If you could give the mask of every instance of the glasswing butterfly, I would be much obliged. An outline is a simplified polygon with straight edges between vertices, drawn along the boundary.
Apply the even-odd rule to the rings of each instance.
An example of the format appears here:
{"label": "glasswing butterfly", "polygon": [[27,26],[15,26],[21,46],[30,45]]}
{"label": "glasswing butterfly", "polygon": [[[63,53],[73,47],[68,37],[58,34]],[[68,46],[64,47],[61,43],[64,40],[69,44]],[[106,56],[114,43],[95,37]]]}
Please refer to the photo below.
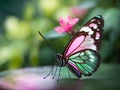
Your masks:
{"label": "glasswing butterfly", "polygon": [[[63,53],[61,54],[58,53],[56,56],[57,56],[57,60],[59,64],[60,67],[64,67],[62,66],[67,66],[72,73],[79,78],[82,76],[80,75],[88,76],[92,75],[97,69],[99,67],[100,63],[101,59],[100,61],[100,56],[98,52],[99,49],[101,45],[101,41],[103,33],[104,21],[103,17],[100,15],[98,15],[96,16],[91,19],[76,33],[75,34],[67,45],[66,48],[65,48]],[[41,34],[40,32],[39,32],[42,37],[46,40]],[[61,68],[60,69],[59,74],[60,75]],[[51,74],[49,73],[47,76],[48,76]],[[56,74],[56,71],[55,72]]]}

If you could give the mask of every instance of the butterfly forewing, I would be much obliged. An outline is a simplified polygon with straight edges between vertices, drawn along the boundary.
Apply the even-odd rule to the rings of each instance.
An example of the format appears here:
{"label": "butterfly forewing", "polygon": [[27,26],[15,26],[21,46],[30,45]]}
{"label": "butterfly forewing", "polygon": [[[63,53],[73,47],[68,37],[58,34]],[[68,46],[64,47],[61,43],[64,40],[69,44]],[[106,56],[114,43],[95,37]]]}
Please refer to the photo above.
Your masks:
{"label": "butterfly forewing", "polygon": [[99,48],[101,44],[101,41],[103,29],[102,30],[104,22],[102,16],[98,15],[99,16],[94,17],[85,24],[80,30],[80,31],[75,34],[67,46],[63,54],[65,58],[66,57],[72,56],[71,55],[76,53],[82,50],[89,49],[91,49],[97,51]]}
{"label": "butterfly forewing", "polygon": [[95,46],[96,44],[96,50],[98,50],[100,48],[101,44],[101,40],[103,32],[104,21],[102,17],[102,16],[99,15],[94,17],[86,23],[80,30],[80,32],[87,32],[89,37],[93,39],[94,41]]}

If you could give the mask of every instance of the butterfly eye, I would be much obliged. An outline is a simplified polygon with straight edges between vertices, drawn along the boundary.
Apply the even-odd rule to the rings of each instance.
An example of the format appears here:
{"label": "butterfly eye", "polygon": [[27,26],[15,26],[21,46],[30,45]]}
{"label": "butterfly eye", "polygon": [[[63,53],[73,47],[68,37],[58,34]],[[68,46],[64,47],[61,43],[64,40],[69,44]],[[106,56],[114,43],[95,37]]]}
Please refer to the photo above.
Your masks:
{"label": "butterfly eye", "polygon": [[56,56],[56,58],[62,58],[61,54],[59,52]]}

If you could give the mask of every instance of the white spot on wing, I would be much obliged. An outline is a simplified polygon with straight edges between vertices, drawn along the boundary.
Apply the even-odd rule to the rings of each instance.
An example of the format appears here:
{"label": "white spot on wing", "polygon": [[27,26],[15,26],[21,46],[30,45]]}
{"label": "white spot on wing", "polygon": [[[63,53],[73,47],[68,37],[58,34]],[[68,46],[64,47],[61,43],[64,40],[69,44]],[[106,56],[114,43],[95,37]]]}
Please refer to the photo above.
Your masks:
{"label": "white spot on wing", "polygon": [[99,20],[98,23],[99,24],[100,24]]}
{"label": "white spot on wing", "polygon": [[97,29],[98,25],[97,27],[97,24],[93,23],[92,22],[89,26],[93,28],[93,29]]}
{"label": "white spot on wing", "polygon": [[97,25],[96,25],[92,28],[97,29]]}
{"label": "white spot on wing", "polygon": [[91,22],[93,22],[97,19],[92,19]]}
{"label": "white spot on wing", "polygon": [[80,31],[88,32],[89,35],[92,35],[93,33],[93,31],[88,27],[82,27]]}

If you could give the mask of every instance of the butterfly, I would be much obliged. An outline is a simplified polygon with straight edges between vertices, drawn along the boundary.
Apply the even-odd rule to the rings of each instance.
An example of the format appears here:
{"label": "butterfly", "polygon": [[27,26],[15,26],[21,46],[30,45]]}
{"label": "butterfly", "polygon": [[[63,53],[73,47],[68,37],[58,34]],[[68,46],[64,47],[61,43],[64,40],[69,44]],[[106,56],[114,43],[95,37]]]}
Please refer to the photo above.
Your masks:
{"label": "butterfly", "polygon": [[72,38],[64,50],[65,51],[61,54],[58,53],[57,56],[57,60],[60,66],[60,67],[67,66],[72,73],[79,78],[81,78],[82,75],[87,76],[89,76],[93,74],[98,68],[100,64],[101,59],[99,54],[98,51],[101,45],[101,41],[103,34],[104,20],[102,16],[100,15],[98,15],[96,16],[91,19],[84,25],[83,26]]}

